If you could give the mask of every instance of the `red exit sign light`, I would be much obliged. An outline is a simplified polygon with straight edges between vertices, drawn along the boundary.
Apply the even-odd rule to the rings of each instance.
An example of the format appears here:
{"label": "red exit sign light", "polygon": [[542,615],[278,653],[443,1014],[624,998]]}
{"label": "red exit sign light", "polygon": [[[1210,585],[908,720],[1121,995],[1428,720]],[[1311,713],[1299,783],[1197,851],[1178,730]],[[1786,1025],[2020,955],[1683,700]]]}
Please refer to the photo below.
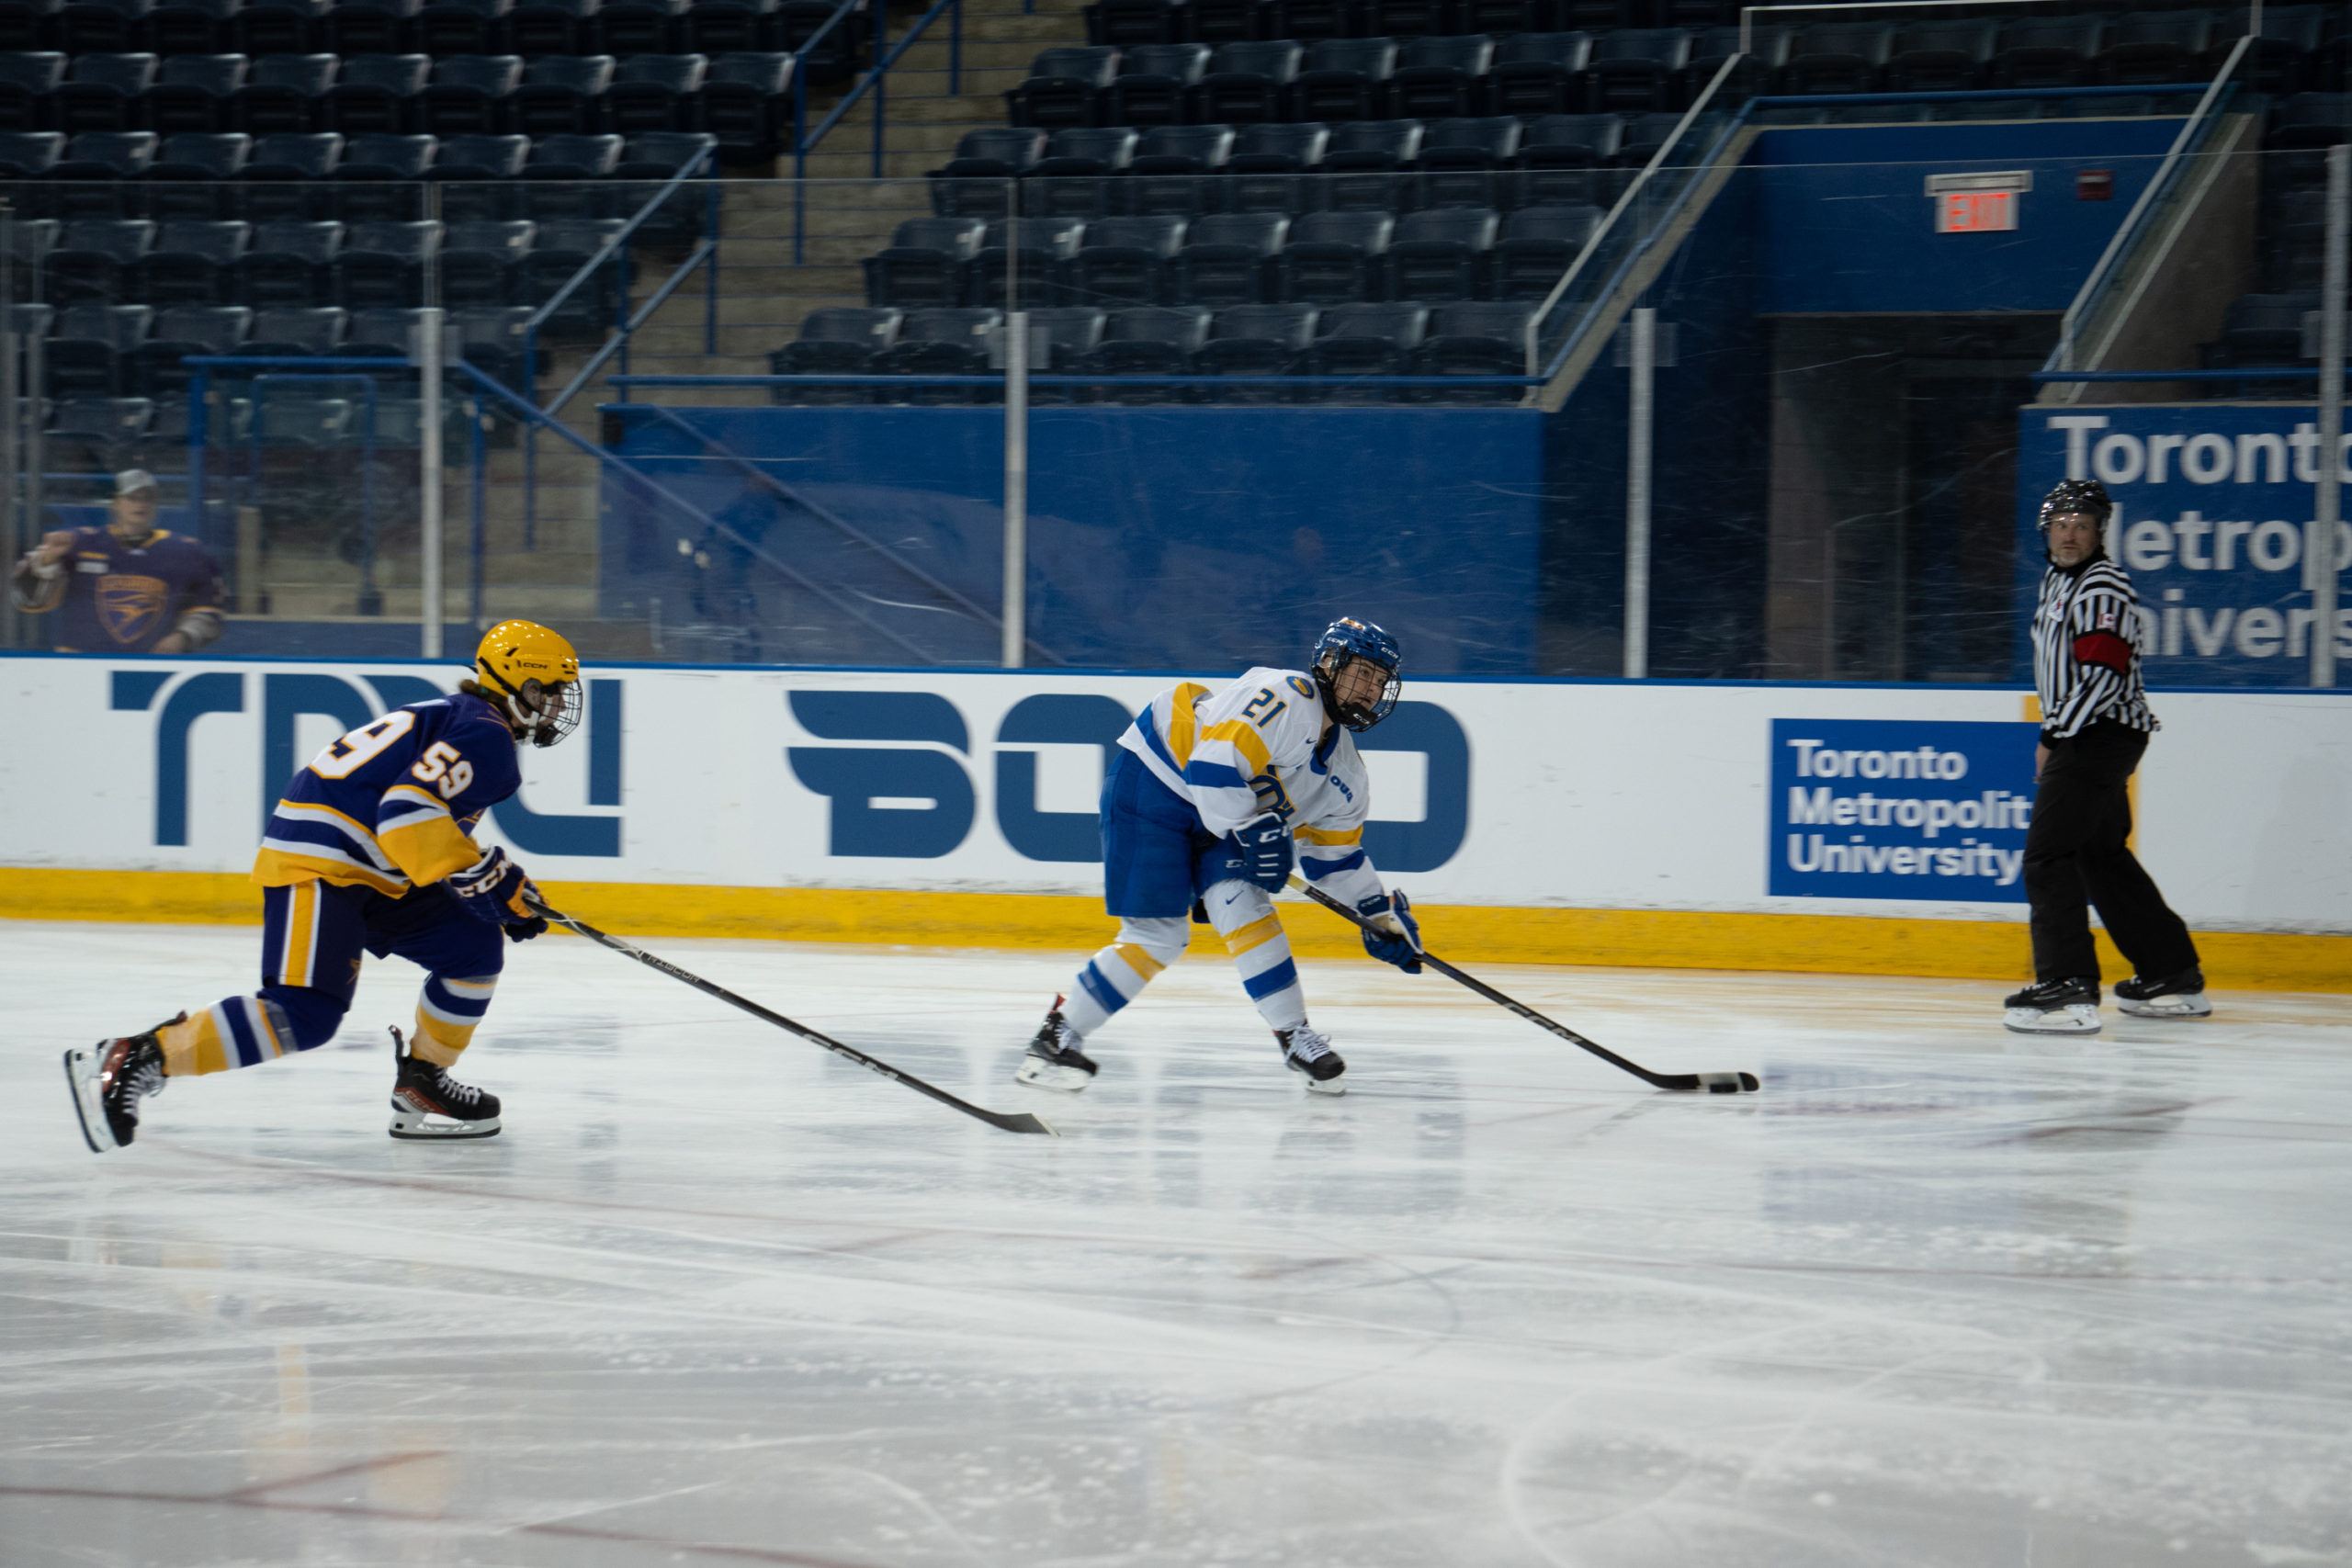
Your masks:
{"label": "red exit sign light", "polygon": [[1936,175],[1926,177],[1927,192],[1934,210],[1935,231],[1941,233],[2010,231],[2019,229],[2020,195],[2031,188],[2030,171],[1996,171],[1980,173]]}

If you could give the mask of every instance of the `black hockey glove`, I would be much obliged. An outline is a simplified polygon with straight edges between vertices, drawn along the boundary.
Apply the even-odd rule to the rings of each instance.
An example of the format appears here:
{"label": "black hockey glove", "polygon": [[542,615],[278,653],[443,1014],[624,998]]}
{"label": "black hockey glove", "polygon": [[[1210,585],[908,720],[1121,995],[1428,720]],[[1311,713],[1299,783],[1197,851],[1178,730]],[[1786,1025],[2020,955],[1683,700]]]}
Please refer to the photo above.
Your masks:
{"label": "black hockey glove", "polygon": [[522,868],[507,859],[503,849],[493,846],[473,866],[450,874],[446,882],[465,912],[487,923],[503,926],[527,924],[536,918],[523,898],[526,890],[535,891]]}
{"label": "black hockey glove", "polygon": [[1272,894],[1284,886],[1295,863],[1295,848],[1290,832],[1277,814],[1269,812],[1244,824],[1227,838],[1233,856],[1240,863],[1241,879]]}
{"label": "black hockey glove", "polygon": [[508,939],[514,942],[526,942],[545,932],[548,928],[548,922],[543,918],[534,916],[526,920],[503,922],[503,928]]}
{"label": "black hockey glove", "polygon": [[1419,930],[1405,894],[1400,890],[1389,895],[1375,895],[1358,902],[1357,913],[1378,924],[1386,916],[1403,933],[1376,935],[1367,929],[1362,936],[1369,955],[1396,965],[1409,975],[1421,972]]}

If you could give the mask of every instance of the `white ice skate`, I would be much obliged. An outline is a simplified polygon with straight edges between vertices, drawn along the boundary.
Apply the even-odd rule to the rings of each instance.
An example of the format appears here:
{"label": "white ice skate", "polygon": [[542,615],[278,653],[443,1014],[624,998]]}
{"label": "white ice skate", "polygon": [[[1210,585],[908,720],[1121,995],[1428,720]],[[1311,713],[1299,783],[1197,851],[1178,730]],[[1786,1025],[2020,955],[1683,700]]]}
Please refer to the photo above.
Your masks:
{"label": "white ice skate", "polygon": [[1016,1072],[1017,1082],[1073,1094],[1087,1089],[1098,1072],[1098,1065],[1078,1049],[1080,1039],[1067,1022],[1060,1010],[1064,998],[1057,996]]}
{"label": "white ice skate", "polygon": [[2004,1025],[2010,1032],[2030,1034],[2092,1035],[2100,1032],[2098,983],[2077,977],[2040,982],[2006,998]]}

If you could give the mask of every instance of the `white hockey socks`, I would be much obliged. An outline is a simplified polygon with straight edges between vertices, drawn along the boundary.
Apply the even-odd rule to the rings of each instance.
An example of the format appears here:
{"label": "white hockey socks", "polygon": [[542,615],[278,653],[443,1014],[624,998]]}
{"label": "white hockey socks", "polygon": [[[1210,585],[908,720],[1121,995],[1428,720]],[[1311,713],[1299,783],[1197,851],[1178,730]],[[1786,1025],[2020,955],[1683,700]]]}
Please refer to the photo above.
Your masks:
{"label": "white hockey socks", "polygon": [[1065,1022],[1080,1040],[1087,1038],[1138,996],[1152,978],[1182,956],[1190,940],[1189,921],[1183,917],[1123,919],[1117,941],[1101,950],[1079,973],[1063,1010]]}
{"label": "white hockey socks", "polygon": [[1214,927],[1225,940],[1244,988],[1271,1028],[1279,1031],[1294,1029],[1306,1022],[1306,1003],[1288,941],[1269,895],[1252,884],[1223,881],[1210,889],[1203,900]]}

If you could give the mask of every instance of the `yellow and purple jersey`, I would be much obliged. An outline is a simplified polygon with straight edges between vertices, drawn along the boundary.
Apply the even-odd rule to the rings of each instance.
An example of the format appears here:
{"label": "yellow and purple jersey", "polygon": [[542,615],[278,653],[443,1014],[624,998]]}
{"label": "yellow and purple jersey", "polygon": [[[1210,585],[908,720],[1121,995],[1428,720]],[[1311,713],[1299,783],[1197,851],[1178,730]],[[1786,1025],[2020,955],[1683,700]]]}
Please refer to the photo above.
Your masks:
{"label": "yellow and purple jersey", "polygon": [[252,876],[265,886],[286,886],[313,878],[336,886],[362,885],[394,897],[476,863],[481,852],[469,837],[483,810],[515,794],[521,784],[516,745],[506,721],[484,700],[462,693],[400,707],[335,740],[296,774],[267,825]]}
{"label": "yellow and purple jersey", "polygon": [[159,528],[139,546],[126,545],[103,526],[73,529],[73,545],[65,558],[71,578],[52,628],[52,647],[60,652],[141,653],[173,632],[188,610],[219,607],[223,598],[219,569],[205,547],[192,537]]}

